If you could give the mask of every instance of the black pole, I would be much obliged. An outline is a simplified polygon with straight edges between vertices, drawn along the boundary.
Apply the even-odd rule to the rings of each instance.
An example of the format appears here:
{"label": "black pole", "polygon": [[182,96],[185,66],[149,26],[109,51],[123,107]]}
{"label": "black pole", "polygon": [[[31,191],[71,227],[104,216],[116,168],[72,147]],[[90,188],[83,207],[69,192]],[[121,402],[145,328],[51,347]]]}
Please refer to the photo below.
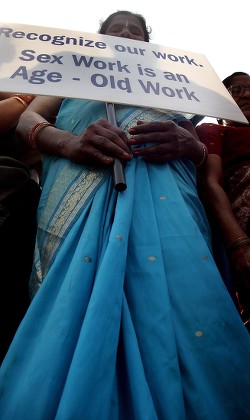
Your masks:
{"label": "black pole", "polygon": [[[124,171],[123,164],[119,159],[115,158],[114,157],[113,172],[114,186],[116,190],[120,192],[125,190],[127,188],[125,176]],[[117,126],[115,112],[114,105],[115,104],[107,102],[106,105],[107,118],[110,123],[116,126]]]}

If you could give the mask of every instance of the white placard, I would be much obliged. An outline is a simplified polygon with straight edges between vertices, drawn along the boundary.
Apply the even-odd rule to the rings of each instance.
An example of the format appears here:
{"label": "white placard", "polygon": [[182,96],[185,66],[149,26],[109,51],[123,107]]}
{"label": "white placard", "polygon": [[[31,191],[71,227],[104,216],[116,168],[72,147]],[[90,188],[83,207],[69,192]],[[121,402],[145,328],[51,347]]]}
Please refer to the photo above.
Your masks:
{"label": "white placard", "polygon": [[180,50],[155,44],[104,35],[44,27],[11,23],[0,23],[0,91],[30,93],[35,94],[98,100],[102,101],[168,109],[188,113],[232,120],[247,123],[247,120],[220,80],[204,55],[192,52]]}

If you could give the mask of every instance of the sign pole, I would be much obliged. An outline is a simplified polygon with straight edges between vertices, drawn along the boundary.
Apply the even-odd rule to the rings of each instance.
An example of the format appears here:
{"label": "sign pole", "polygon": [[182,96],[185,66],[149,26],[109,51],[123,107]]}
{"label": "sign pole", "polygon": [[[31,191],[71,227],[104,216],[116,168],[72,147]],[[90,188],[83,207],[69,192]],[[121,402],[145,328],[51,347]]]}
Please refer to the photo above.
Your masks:
{"label": "sign pole", "polygon": [[[126,181],[124,171],[123,164],[119,159],[115,158],[114,157],[113,171],[114,187],[117,191],[121,192],[127,189]],[[114,103],[107,102],[106,104],[106,108],[107,118],[110,123],[116,126],[117,126],[116,118],[115,113]]]}

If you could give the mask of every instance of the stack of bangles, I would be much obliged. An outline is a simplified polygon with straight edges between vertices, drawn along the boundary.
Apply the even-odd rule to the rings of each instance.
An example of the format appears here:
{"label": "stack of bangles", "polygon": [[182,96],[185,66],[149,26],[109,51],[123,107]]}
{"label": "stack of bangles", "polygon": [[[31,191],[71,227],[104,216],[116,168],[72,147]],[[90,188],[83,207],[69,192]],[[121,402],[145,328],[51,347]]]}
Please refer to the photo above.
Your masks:
{"label": "stack of bangles", "polygon": [[206,145],[202,143],[201,143],[203,150],[203,154],[201,160],[197,165],[196,163],[196,168],[197,168],[201,167],[206,160],[208,155],[208,151]]}
{"label": "stack of bangles", "polygon": [[19,101],[24,107],[26,109],[30,103],[34,100],[36,96],[35,95],[23,94],[15,94],[15,95],[11,97]]}
{"label": "stack of bangles", "polygon": [[250,238],[248,237],[240,237],[227,246],[227,250],[230,252],[238,248],[246,245],[250,245]]}
{"label": "stack of bangles", "polygon": [[52,124],[46,121],[44,121],[34,125],[31,129],[28,136],[28,140],[30,145],[33,150],[35,150],[37,149],[36,142],[37,136],[40,130],[46,127],[52,126],[53,128],[54,126],[54,124]]}

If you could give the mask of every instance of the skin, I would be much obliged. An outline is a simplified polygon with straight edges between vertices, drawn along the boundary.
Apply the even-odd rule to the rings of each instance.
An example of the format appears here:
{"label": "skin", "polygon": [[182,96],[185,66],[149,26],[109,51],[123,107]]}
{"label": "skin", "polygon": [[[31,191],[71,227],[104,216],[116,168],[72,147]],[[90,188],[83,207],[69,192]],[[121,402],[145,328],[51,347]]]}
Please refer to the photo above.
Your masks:
{"label": "skin", "polygon": [[15,94],[14,93],[4,92],[0,92],[0,116],[1,114],[0,123],[0,134],[3,134],[7,132],[16,126],[18,122],[20,115],[24,112],[25,108],[23,104],[21,102],[14,98]]}
{"label": "skin", "polygon": [[[186,157],[192,160],[195,164],[201,161],[203,154],[203,148],[198,139],[192,124],[188,123],[185,128],[178,126],[170,121],[166,122],[150,123],[143,124],[139,121],[137,125],[130,129],[131,138],[119,128],[102,119],[88,126],[79,136],[70,132],[62,131],[54,127],[47,127],[39,131],[36,140],[36,146],[42,152],[68,158],[73,161],[80,164],[112,165],[115,157],[125,162],[130,160],[134,157],[141,156],[148,161],[162,163],[175,159]],[[28,135],[32,127],[39,122],[45,121],[54,122],[54,117],[58,112],[63,99],[43,96],[36,98],[22,115],[17,126],[17,134],[24,141],[28,142]],[[106,30],[107,35],[144,41],[145,37],[141,23],[136,17],[120,13],[113,18]],[[154,143],[155,147],[149,147],[142,150],[135,148],[132,155],[130,145]]]}
{"label": "skin", "polygon": [[114,36],[132,39],[137,40],[144,41],[144,33],[140,23],[136,17],[132,16],[128,16],[121,14],[114,17],[109,25],[106,30],[106,35]]}
{"label": "skin", "polygon": [[[226,247],[240,237],[247,237],[247,235],[240,226],[232,210],[231,204],[223,188],[223,170],[221,157],[215,154],[209,154],[207,160],[204,170],[204,182],[203,189],[204,199],[221,230]],[[241,296],[242,301],[250,308],[250,244],[236,248],[229,253],[229,258],[237,288]],[[247,89],[242,97],[234,98],[236,102],[249,122],[250,122],[250,89]],[[241,84],[250,87],[250,76],[238,76],[233,79],[232,85],[236,85]],[[249,127],[246,125],[231,121],[223,121],[223,125],[240,126]]]}

